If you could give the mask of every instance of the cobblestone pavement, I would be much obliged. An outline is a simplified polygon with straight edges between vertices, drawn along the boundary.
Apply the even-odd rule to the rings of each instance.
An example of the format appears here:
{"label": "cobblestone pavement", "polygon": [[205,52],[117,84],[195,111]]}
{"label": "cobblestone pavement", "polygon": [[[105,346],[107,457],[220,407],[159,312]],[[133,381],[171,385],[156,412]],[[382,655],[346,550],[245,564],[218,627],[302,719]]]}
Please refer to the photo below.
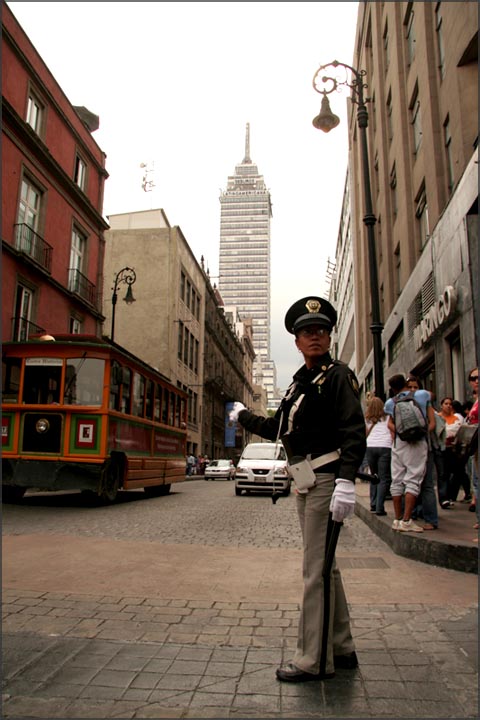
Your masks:
{"label": "cobblestone pavement", "polygon": [[[53,546],[71,536],[82,538],[94,552],[101,552],[107,539],[118,540],[117,566],[111,567],[112,578],[127,563],[142,563],[142,551],[149,547],[160,554],[164,547],[195,545],[190,552],[224,554],[247,558],[243,583],[248,588],[248,566],[258,551],[273,557],[302,554],[293,497],[280,500],[274,508],[267,497],[234,497],[232,483],[198,481],[182,484],[171,496],[144,501],[139,493],[130,493],[117,505],[107,508],[87,508],[76,495],[30,496],[23,504],[3,506],[3,531],[10,555],[4,558],[3,619],[3,717],[8,718],[361,718],[477,718],[477,607],[472,576],[399,558],[358,518],[351,519],[341,531],[338,557],[345,579],[360,667],[354,671],[338,671],[334,680],[290,686],[274,680],[274,668],[290,658],[295,644],[299,602],[279,602],[273,586],[262,601],[209,596],[202,588],[187,597],[167,597],[160,586],[156,593],[144,593],[141,582],[122,591],[94,593],[89,584],[89,565],[73,568],[75,592],[61,590],[45,559],[45,567],[30,568],[15,543],[28,541],[33,555],[36,538],[49,537]],[[388,586],[398,574],[401,588],[405,572],[410,572],[417,589],[409,587],[392,602]],[[276,569],[277,589],[284,582],[285,570],[280,561]],[[129,539],[133,554],[125,557],[124,539]],[[372,590],[366,603],[363,586],[366,581]],[[180,572],[173,557],[170,573]],[[146,562],[145,574],[154,571]]]}

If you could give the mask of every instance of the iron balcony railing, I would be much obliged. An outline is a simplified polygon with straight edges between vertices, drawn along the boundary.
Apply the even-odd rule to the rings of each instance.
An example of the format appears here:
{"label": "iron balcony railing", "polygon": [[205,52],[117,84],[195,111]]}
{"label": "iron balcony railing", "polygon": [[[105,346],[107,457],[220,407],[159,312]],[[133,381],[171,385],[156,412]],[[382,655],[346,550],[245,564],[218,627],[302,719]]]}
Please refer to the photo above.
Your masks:
{"label": "iron balcony railing", "polygon": [[26,341],[30,336],[45,333],[45,328],[44,328],[21,316],[16,316],[11,319],[12,327],[12,334],[11,336],[14,341]]}
{"label": "iron balcony railing", "polygon": [[52,253],[53,249],[48,243],[29,226],[24,223],[14,224],[15,238],[15,245],[16,249],[22,252],[31,258],[39,265],[49,272],[51,272]]}
{"label": "iron balcony railing", "polygon": [[69,268],[68,272],[69,276],[68,283],[69,290],[79,296],[91,305],[95,307],[97,298],[96,286],[89,281],[87,277],[82,274],[78,269]]}

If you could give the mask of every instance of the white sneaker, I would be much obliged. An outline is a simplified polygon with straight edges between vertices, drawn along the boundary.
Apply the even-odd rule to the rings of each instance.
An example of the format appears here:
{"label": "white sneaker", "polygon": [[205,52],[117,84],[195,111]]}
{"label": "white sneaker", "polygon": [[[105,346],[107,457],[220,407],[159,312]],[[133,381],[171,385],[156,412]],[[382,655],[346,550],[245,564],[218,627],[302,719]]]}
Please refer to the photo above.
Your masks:
{"label": "white sneaker", "polygon": [[394,519],[392,525],[392,530],[396,530],[395,531],[399,530],[400,525],[400,521],[396,519]]}
{"label": "white sneaker", "polygon": [[416,532],[418,533],[423,532],[423,528],[421,526],[417,525],[410,519],[409,521],[405,521],[401,520],[399,524],[399,530],[405,532]]}

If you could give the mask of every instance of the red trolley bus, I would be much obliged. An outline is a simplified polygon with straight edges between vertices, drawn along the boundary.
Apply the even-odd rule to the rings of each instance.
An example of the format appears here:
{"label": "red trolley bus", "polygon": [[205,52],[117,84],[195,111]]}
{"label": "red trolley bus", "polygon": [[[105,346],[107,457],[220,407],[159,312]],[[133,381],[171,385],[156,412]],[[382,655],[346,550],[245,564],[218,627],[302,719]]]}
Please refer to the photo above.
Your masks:
{"label": "red trolley bus", "polygon": [[4,500],[21,499],[28,488],[40,490],[78,490],[94,492],[102,502],[114,502],[120,489],[143,488],[148,495],[164,495],[170,491],[171,484],[185,479],[187,394],[173,385],[160,373],[117,344],[93,336],[63,335],[55,338],[3,343],[2,351],[2,486]]}

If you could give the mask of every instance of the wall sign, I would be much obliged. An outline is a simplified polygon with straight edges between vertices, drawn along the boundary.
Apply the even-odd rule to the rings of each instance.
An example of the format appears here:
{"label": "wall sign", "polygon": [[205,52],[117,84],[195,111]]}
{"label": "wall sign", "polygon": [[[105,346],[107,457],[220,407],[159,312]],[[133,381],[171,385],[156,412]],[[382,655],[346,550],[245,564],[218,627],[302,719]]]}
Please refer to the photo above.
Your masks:
{"label": "wall sign", "polygon": [[423,344],[426,343],[437,329],[444,325],[455,309],[457,299],[456,292],[453,286],[447,286],[434,304],[430,308],[419,324],[414,329],[414,340],[415,350],[420,350]]}

